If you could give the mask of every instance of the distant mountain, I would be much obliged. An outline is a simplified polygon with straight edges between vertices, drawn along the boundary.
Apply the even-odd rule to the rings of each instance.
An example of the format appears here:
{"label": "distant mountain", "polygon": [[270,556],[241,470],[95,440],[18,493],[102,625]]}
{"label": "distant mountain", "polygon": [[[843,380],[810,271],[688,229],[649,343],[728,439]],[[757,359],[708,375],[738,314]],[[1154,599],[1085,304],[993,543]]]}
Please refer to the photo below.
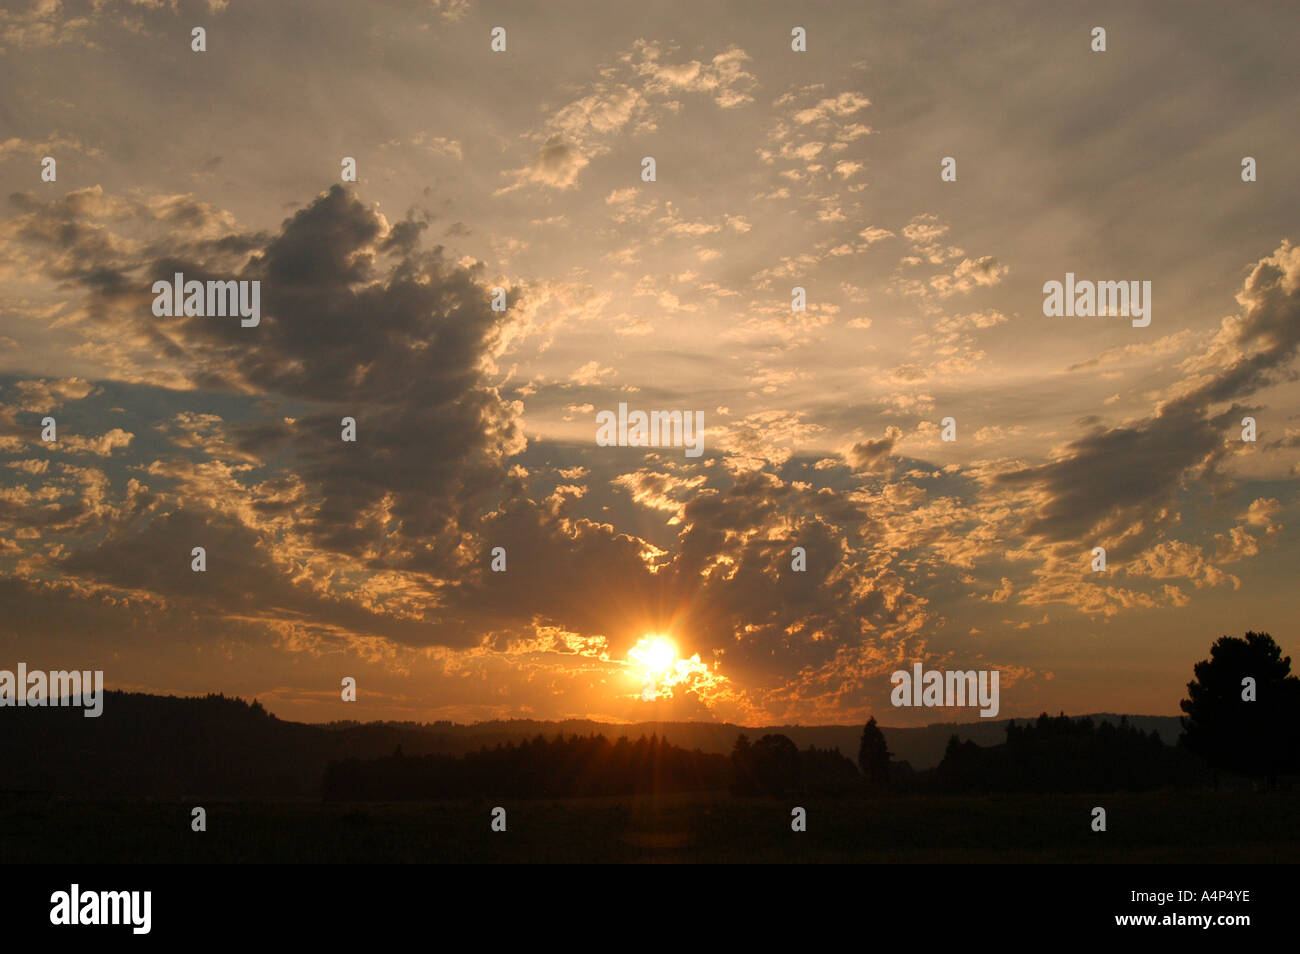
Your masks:
{"label": "distant mountain", "polygon": [[[279,720],[257,704],[216,695],[196,699],[108,691],[101,718],[85,719],[80,708],[0,708],[0,792],[33,791],[92,797],[125,795],[170,798],[196,795],[255,798],[320,796],[323,771],[329,762],[349,758],[372,759],[391,755],[399,745],[407,756],[434,754],[457,755],[527,738],[600,734],[612,739],[656,735],[681,748],[728,754],[742,731],[753,741],[770,732],[788,736],[799,747],[836,748],[855,761],[862,726],[744,726],[690,722],[647,722],[621,725],[579,720],[552,721],[512,720],[459,725],[451,723],[352,723],[308,724]],[[895,760],[906,760],[917,770],[937,765],[951,734],[985,747],[1003,742],[1007,720],[936,724],[920,728],[883,728]],[[1148,732],[1154,728],[1166,743],[1175,742],[1180,731],[1177,717],[1128,716],[1129,722]],[[1103,713],[1092,718],[1118,722],[1119,716]]]}

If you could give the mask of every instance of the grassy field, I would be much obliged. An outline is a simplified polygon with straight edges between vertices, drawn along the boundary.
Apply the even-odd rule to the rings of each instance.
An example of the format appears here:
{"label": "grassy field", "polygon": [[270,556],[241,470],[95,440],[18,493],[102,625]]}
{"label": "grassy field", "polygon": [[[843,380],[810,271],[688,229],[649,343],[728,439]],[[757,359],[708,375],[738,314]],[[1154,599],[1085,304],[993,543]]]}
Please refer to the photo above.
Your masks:
{"label": "grassy field", "polygon": [[[60,801],[0,804],[0,861],[92,863],[145,862],[255,863],[284,862],[902,862],[1177,862],[1292,863],[1300,860],[1300,795],[1184,791],[1147,794],[854,799],[816,798],[794,801],[735,798],[725,794],[506,802],[508,831],[490,831],[491,801],[345,805],[314,802],[244,803],[196,800],[190,803]],[[196,803],[208,809],[208,831],[190,831],[190,808]],[[792,804],[808,809],[807,832],[790,831]],[[1107,810],[1107,832],[1097,834],[1090,829],[1091,809],[1099,805]]]}

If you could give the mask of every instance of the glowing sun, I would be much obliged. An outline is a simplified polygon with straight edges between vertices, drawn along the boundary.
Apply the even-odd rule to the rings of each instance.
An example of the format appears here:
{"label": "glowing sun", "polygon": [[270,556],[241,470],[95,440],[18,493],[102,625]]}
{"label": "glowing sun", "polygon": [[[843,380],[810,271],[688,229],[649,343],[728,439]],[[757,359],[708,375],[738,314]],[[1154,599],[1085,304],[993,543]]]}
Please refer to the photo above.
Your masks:
{"label": "glowing sun", "polygon": [[680,657],[678,647],[672,639],[660,634],[650,634],[641,638],[627,653],[628,674],[641,682],[640,698],[645,701],[673,698],[675,686],[687,691],[709,686],[718,681],[696,653],[688,659]]}
{"label": "glowing sun", "polygon": [[634,660],[644,671],[647,675],[658,676],[671,670],[678,658],[677,646],[668,637],[656,636],[642,639],[629,653],[629,658]]}

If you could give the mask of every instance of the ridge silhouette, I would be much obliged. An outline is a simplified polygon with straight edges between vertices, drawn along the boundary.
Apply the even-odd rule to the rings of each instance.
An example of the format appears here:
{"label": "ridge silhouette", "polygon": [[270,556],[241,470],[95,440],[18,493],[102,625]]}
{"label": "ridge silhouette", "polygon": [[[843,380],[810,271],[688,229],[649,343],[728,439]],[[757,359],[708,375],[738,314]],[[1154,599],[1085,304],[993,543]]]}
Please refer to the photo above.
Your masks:
{"label": "ridge silhouette", "polygon": [[[277,719],[260,705],[216,694],[194,699],[108,691],[102,717],[87,721],[79,708],[0,708],[0,792],[102,797],[178,798],[193,795],[248,798],[428,798],[488,794],[536,796],[727,790],[744,795],[806,793],[932,793],[1142,791],[1162,787],[1218,784],[1222,778],[1250,776],[1276,788],[1300,769],[1300,683],[1270,635],[1250,632],[1243,638],[1222,636],[1193,670],[1178,745],[1168,737],[1177,717],[1067,716],[906,729],[879,728],[872,717],[865,727],[782,727],[780,732],[701,723],[652,723],[649,735],[635,727],[572,722],[560,726],[584,726],[585,732],[538,731],[558,725],[522,720],[471,725],[343,722],[313,725]],[[947,740],[937,764],[915,766],[904,755],[934,746],[939,738]],[[1250,677],[1256,698],[1245,701],[1242,681]],[[842,751],[857,751],[856,763]]]}

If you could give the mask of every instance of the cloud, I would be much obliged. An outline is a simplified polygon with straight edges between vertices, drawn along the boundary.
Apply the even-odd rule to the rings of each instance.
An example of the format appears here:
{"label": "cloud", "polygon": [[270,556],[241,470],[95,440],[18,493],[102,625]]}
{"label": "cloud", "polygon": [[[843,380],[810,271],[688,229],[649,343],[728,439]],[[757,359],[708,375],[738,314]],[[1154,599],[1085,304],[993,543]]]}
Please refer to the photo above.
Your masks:
{"label": "cloud", "polygon": [[566,141],[562,135],[556,134],[549,138],[537,152],[529,166],[517,172],[516,186],[525,182],[565,189],[575,186],[579,173],[589,164],[589,159],[578,151],[577,147]]}
{"label": "cloud", "polygon": [[891,426],[886,429],[886,435],[878,439],[861,441],[851,446],[845,454],[845,458],[854,470],[860,472],[878,473],[892,471],[893,464],[889,457],[902,435],[901,429],[895,426]]}
{"label": "cloud", "polygon": [[757,81],[744,67],[749,58],[741,49],[732,46],[706,62],[695,60],[672,63],[659,44],[638,40],[613,63],[600,70],[601,78],[590,83],[577,98],[552,111],[539,128],[525,134],[525,138],[542,143],[526,165],[502,173],[513,181],[495,194],[508,194],[525,185],[539,185],[559,190],[576,189],[581,172],[594,160],[609,153],[620,139],[630,133],[651,132],[680,105],[673,97],[684,93],[709,96],[719,108],[732,109],[753,101],[749,91]]}
{"label": "cloud", "polygon": [[1154,415],[1130,424],[1098,429],[1069,443],[1056,459],[1046,464],[1012,469],[993,478],[996,486],[1032,490],[1036,502],[1035,514],[1023,523],[1024,532],[1050,540],[1100,539],[1138,525],[1150,528],[1166,518],[1174,491],[1195,472],[1210,476],[1228,451],[1227,435],[1230,422],[1240,417],[1236,407],[1216,412],[1216,405],[1247,398],[1274,381],[1293,362],[1300,339],[1300,251],[1286,241],[1272,254],[1257,262],[1236,298],[1245,311],[1224,320],[1219,333],[1203,355],[1219,365],[1218,372],[1193,385],[1186,393],[1159,406]]}
{"label": "cloud", "polygon": [[814,106],[798,110],[793,115],[794,121],[800,125],[807,125],[845,118],[853,115],[870,105],[870,99],[850,90],[832,98],[822,98]]}

